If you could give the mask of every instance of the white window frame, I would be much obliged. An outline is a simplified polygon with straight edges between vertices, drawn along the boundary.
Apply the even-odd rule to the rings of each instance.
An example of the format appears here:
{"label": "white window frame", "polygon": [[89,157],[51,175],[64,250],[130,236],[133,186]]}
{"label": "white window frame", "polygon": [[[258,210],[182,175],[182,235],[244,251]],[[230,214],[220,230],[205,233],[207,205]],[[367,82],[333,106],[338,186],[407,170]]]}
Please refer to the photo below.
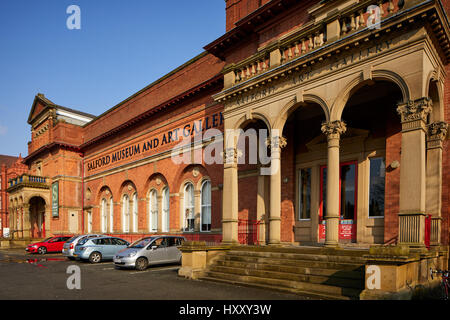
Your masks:
{"label": "white window frame", "polygon": [[[211,226],[212,218],[212,207],[211,203],[212,203],[211,181],[210,180],[206,180],[202,182],[202,183],[200,191],[201,191],[200,197],[201,201],[201,205],[200,224],[200,231],[203,232],[211,232],[211,228],[210,226],[210,230],[203,230],[203,222],[204,208],[209,208],[209,223]],[[204,204],[203,197],[204,188],[206,184],[209,184],[209,203]]]}
{"label": "white window frame", "polygon": [[170,228],[170,191],[168,187],[167,186],[163,188],[162,195],[162,232],[169,232]]}
{"label": "white window frame", "polygon": [[[186,232],[194,232],[195,230],[195,191],[194,186],[191,182],[187,182],[184,187],[183,214],[184,219],[183,220],[183,231]],[[192,225],[191,229],[187,229],[188,227],[188,220],[194,220],[194,225]],[[186,210],[190,210],[190,212],[189,216],[186,216]],[[192,190],[192,194],[191,195],[188,191],[188,187]]]}
{"label": "white window frame", "polygon": [[101,203],[101,209],[100,213],[101,223],[101,233],[106,233],[107,231],[107,200],[104,198],[102,198]]}
{"label": "white window frame", "polygon": [[153,189],[151,189],[149,195],[148,209],[149,215],[149,224],[148,229],[149,227],[149,232],[157,232],[158,230],[158,197],[157,190]]}
{"label": "white window frame", "polygon": [[122,229],[124,233],[128,233],[129,231],[129,222],[130,204],[130,200],[128,195],[126,193],[122,198]]}
{"label": "white window frame", "polygon": [[112,234],[114,231],[114,205],[113,200],[114,199],[110,198],[110,202],[109,223],[109,230]]}
{"label": "white window frame", "polygon": [[87,220],[87,229],[88,233],[92,233],[92,211],[88,211]]}
{"label": "white window frame", "polygon": [[135,192],[132,197],[133,204],[132,219],[132,232],[138,233],[138,199],[137,192]]}

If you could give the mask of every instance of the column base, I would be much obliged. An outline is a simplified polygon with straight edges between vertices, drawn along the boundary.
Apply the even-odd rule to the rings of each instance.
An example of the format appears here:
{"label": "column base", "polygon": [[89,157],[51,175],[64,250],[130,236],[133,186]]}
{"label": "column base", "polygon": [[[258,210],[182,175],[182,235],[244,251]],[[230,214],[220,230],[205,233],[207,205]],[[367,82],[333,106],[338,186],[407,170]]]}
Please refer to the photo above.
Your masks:
{"label": "column base", "polygon": [[237,241],[231,240],[222,240],[221,244],[224,245],[229,245],[227,246],[234,245],[232,246],[239,245],[241,244]]}
{"label": "column base", "polygon": [[337,242],[326,242],[325,240],[324,246],[327,247],[332,248],[336,248],[340,247],[340,244]]}

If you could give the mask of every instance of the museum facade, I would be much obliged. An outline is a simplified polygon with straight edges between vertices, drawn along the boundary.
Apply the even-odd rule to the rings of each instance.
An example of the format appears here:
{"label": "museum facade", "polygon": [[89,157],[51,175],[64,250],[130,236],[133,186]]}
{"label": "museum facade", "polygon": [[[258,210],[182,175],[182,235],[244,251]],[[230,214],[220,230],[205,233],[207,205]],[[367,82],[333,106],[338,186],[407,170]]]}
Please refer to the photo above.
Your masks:
{"label": "museum facade", "polygon": [[[450,6],[439,1],[399,0],[380,1],[366,0],[307,1],[289,0],[226,0],[226,34],[204,47],[204,52],[99,116],[95,116],[57,105],[41,94],[36,95],[29,116],[32,137],[24,163],[30,168],[27,173],[8,181],[9,223],[12,235],[17,238],[35,238],[64,233],[96,233],[113,234],[129,240],[152,234],[181,234],[192,240],[233,244],[286,244],[338,246],[345,243],[357,246],[396,243],[414,246],[449,245],[449,181],[448,122],[450,31],[446,12]],[[252,153],[258,156],[250,161]]]}

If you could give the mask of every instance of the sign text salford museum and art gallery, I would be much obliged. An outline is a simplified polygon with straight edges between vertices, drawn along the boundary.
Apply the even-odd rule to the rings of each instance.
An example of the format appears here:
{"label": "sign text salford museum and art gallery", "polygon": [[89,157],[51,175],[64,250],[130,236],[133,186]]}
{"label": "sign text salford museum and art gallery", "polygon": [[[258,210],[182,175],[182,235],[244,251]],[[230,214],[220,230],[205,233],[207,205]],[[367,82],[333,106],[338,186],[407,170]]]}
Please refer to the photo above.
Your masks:
{"label": "sign text salford museum and art gallery", "polygon": [[149,151],[173,142],[177,141],[181,138],[187,138],[212,128],[220,127],[223,123],[223,117],[222,113],[215,113],[210,116],[200,119],[164,133],[161,137],[156,137],[131,145],[122,148],[109,154],[88,162],[87,167],[88,172],[119,161],[130,158],[135,155],[145,153]]}

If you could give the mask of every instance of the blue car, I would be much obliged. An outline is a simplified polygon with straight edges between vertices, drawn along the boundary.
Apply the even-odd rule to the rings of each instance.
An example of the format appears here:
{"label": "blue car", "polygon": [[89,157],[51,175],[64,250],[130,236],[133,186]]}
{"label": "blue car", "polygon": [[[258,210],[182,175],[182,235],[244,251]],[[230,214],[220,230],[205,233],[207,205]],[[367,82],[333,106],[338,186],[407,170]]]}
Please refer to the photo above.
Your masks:
{"label": "blue car", "polygon": [[122,239],[108,236],[93,238],[87,238],[83,239],[75,246],[75,250],[73,256],[78,260],[88,260],[92,263],[98,263],[104,260],[112,260],[115,255],[121,250],[127,248],[129,244],[128,242]]}

